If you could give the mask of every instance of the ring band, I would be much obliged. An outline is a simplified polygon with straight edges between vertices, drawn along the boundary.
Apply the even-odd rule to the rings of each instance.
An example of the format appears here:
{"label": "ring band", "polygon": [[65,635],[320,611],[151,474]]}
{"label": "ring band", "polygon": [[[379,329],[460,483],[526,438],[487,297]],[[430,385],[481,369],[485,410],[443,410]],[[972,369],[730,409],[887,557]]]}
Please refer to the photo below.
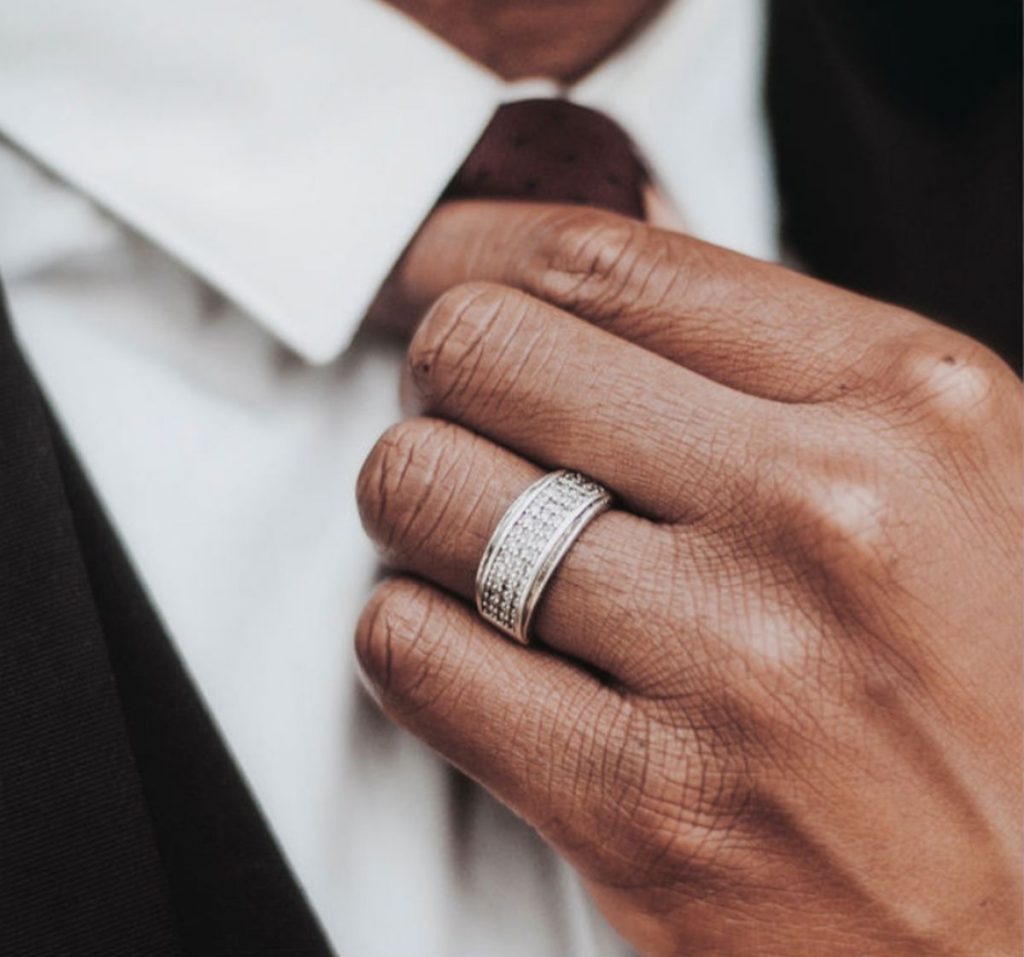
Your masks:
{"label": "ring band", "polygon": [[569,549],[590,521],[611,506],[612,496],[605,488],[583,474],[568,470],[559,470],[546,475],[528,487],[508,508],[488,542],[477,570],[475,594],[477,608],[482,617],[507,635],[524,644],[528,644],[530,623],[548,582]]}

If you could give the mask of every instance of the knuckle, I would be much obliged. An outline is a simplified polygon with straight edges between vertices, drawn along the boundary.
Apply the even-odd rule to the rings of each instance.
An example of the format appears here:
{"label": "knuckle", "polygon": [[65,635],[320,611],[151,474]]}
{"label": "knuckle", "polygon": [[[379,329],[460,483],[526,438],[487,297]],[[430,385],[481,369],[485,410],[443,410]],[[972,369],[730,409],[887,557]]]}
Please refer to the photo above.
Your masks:
{"label": "knuckle", "polygon": [[446,400],[470,388],[475,380],[474,371],[487,338],[505,311],[506,306],[515,294],[513,290],[494,283],[470,282],[453,287],[440,296],[428,311],[409,345],[407,359],[412,381],[419,395],[430,404],[444,405]]}
{"label": "knuckle", "polygon": [[981,344],[951,331],[929,329],[897,344],[884,387],[902,415],[925,424],[933,430],[960,433],[973,430],[977,424],[990,418],[1005,398],[1008,385],[1017,379],[1000,358]]}
{"label": "knuckle", "polygon": [[448,455],[456,439],[457,427],[444,421],[424,418],[405,420],[392,426],[377,441],[364,463],[357,481],[357,501],[363,524],[369,535],[381,545],[388,547],[409,534],[424,499],[429,492],[445,462],[456,457]]}
{"label": "knuckle", "polygon": [[424,686],[431,671],[431,662],[443,653],[445,626],[440,614],[438,594],[427,586],[409,579],[392,579],[381,584],[373,594],[357,625],[355,640],[355,650],[360,666],[386,701],[404,710],[424,705],[431,691]]}
{"label": "knuckle", "polygon": [[823,572],[832,580],[876,583],[887,577],[898,553],[893,541],[896,524],[896,512],[884,484],[846,477],[840,474],[817,476],[808,471],[781,503],[782,533],[787,548],[804,567],[800,572],[814,576]]}
{"label": "knuckle", "polygon": [[657,234],[639,222],[590,210],[575,210],[558,215],[538,246],[528,270],[530,285],[543,298],[571,307],[584,303],[589,306],[619,303],[628,296],[632,300],[664,258],[658,246]]}

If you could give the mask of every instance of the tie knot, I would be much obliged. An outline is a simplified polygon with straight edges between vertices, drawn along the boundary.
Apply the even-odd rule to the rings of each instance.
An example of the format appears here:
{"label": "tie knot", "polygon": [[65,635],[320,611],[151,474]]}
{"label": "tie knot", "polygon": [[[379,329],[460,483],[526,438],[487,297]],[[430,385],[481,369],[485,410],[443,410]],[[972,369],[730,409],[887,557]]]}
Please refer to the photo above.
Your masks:
{"label": "tie knot", "polygon": [[609,116],[564,100],[537,99],[506,103],[498,109],[476,145],[445,191],[443,199],[474,198],[508,199],[592,205],[637,218],[644,217],[644,189],[649,177],[627,134]]}

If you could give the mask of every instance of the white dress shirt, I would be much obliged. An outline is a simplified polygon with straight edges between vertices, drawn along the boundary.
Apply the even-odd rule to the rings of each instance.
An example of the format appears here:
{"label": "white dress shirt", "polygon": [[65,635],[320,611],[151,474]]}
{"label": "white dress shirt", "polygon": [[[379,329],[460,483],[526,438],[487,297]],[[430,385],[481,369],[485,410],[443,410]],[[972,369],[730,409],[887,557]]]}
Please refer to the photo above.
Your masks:
{"label": "white dress shirt", "polygon": [[353,627],[376,573],[376,559],[360,528],[353,496],[354,478],[375,437],[397,416],[398,348],[357,329],[377,286],[502,100],[561,92],[610,113],[631,133],[693,233],[756,255],[775,257],[775,204],[761,96],[763,10],[760,0],[678,0],[630,45],[568,92],[544,81],[508,86],[390,8],[370,0],[185,0],[155,5],[128,0],[6,0],[0,21],[0,263],[20,339],[172,636],[335,950],[342,957],[599,957],[623,950],[586,901],[573,875],[533,833],[483,793],[463,787],[439,759],[380,717],[357,689],[351,646]]}

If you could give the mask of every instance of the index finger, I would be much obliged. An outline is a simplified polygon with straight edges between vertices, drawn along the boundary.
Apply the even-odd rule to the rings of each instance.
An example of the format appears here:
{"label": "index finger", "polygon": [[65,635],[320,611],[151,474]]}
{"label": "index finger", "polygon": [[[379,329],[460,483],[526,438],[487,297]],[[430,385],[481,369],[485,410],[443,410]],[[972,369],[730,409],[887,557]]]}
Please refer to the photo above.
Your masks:
{"label": "index finger", "polygon": [[490,201],[458,201],[437,210],[413,242],[396,275],[397,301],[417,311],[452,286],[471,280],[484,280],[516,287],[726,385],[762,397],[788,402],[819,401],[841,395],[855,386],[858,372],[883,335],[888,342],[926,324],[921,317],[809,278],[788,269],[618,215],[582,207]]}

